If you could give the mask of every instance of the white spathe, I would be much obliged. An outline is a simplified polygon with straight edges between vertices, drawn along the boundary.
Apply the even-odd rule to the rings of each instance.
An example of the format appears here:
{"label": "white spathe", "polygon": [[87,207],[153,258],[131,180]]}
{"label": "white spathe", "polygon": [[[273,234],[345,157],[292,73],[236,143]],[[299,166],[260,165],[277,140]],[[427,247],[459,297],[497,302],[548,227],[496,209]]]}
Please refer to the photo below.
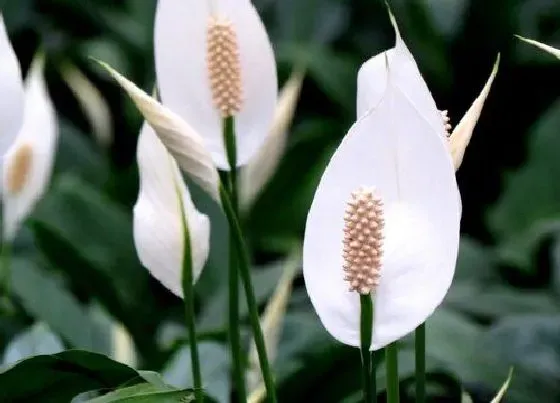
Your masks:
{"label": "white spathe", "polygon": [[186,122],[178,115],[139,88],[132,82],[123,76],[106,63],[99,61],[97,62],[105,69],[129,96],[145,119],[154,130],[157,135],[185,173],[215,200],[220,203],[219,188],[219,174],[207,149],[204,139]]}
{"label": "white spathe", "polygon": [[377,350],[401,338],[423,323],[442,301],[452,283],[458,250],[461,212],[459,194],[454,170],[447,147],[442,138],[443,125],[437,125],[434,119],[436,109],[426,87],[418,84],[417,77],[408,77],[416,72],[408,68],[410,61],[403,48],[397,48],[387,60],[385,82],[380,84],[383,89],[376,104],[354,124],[331,159],[318,186],[307,220],[304,244],[304,277],[307,290],[313,305],[326,329],[339,341],[352,346],[360,346],[360,294],[348,291],[349,285],[344,279],[342,246],[345,208],[352,192],[363,186],[375,186],[384,203],[385,235],[384,255],[382,259],[380,285],[372,295],[375,307],[371,350]]}
{"label": "white spathe", "polygon": [[194,205],[187,187],[176,162],[167,150],[152,128],[148,124],[144,124],[139,137],[137,155],[140,179],[139,195],[133,210],[133,230],[135,246],[141,262],[157,280],[176,295],[182,297],[182,273],[185,245],[185,238],[183,228],[183,215],[186,221],[192,262],[193,280],[197,280],[207,259],[209,251],[210,223],[208,217],[198,211]]}
{"label": "white spathe", "polygon": [[[23,123],[14,142],[4,157],[2,173],[3,231],[4,239],[8,241],[13,240],[22,222],[30,214],[36,203],[44,194],[50,181],[56,150],[58,135],[58,124],[54,107],[48,93],[44,76],[44,59],[41,55],[36,57],[32,64],[25,83],[25,98]],[[9,179],[12,169],[16,169],[18,154],[22,147],[29,148],[30,152],[30,164],[26,173],[21,176],[24,180],[19,191],[13,193],[9,188]]]}
{"label": "white spathe", "polygon": [[22,125],[24,106],[24,92],[20,66],[14,51],[8,37],[2,14],[0,12],[0,91],[2,95],[0,99],[0,155],[4,154],[13,142]]}
{"label": "white spathe", "polygon": [[207,49],[206,44],[207,22],[212,15],[230,20],[236,32],[239,48],[243,94],[243,103],[240,111],[235,117],[237,156],[237,166],[245,165],[264,143],[272,121],[276,103],[278,88],[274,55],[272,47],[261,19],[250,0],[158,0],[154,33],[155,41],[154,47],[157,79],[162,102],[189,123],[206,141],[215,163],[221,169],[229,170],[222,132],[222,118],[213,103],[206,62]]}
{"label": "white spathe", "polygon": [[534,46],[543,50],[560,59],[560,49],[555,48],[551,46],[541,42],[527,38],[517,35],[515,35],[517,38]]}

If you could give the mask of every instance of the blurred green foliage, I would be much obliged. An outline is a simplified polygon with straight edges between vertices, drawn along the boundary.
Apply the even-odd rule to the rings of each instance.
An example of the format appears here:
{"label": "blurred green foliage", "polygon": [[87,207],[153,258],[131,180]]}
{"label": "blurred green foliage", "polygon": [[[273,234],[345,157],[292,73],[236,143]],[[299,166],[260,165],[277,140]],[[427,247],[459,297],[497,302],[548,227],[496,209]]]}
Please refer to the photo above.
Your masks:
{"label": "blurred green foliage", "polygon": [[[476,402],[488,402],[514,364],[516,373],[505,401],[514,403],[560,401],[560,157],[560,63],[513,38],[515,33],[552,44],[560,45],[560,1],[550,0],[392,0],[391,4],[404,36],[441,109],[448,109],[455,124],[480,90],[499,51],[503,62],[458,176],[464,205],[463,237],[455,282],[444,304],[428,322],[429,391],[436,401],[459,401],[464,386]],[[131,208],[137,195],[135,147],[141,119],[131,103],[90,60],[90,56],[106,61],[148,91],[153,85],[152,28],[156,0],[2,0],[0,7],[24,71],[39,48],[46,50],[48,86],[61,120],[61,135],[52,187],[19,236],[14,249],[13,276],[14,307],[3,302],[0,318],[0,350],[5,368],[19,359],[74,348],[114,355],[114,323],[122,323],[132,335],[138,355],[138,367],[161,372],[166,382],[178,388],[191,387],[180,301],[158,285],[139,264],[133,245]],[[280,277],[283,259],[302,239],[306,214],[322,171],[340,140],[355,118],[356,75],[361,62],[393,45],[393,35],[382,0],[255,0],[274,43],[282,83],[293,67],[304,63],[309,67],[285,159],[248,216],[246,225],[255,259],[254,278],[259,303],[264,304]],[[275,369],[282,401],[359,402],[359,352],[335,343],[323,329],[308,300],[301,280],[297,280],[285,320]],[[216,205],[194,189],[198,205],[212,218],[212,252],[197,288],[198,317],[205,384],[209,396],[223,403],[230,397],[229,356],[225,343],[227,227]],[[152,375],[77,353],[63,352],[63,360],[75,367],[85,360],[83,373],[105,374],[106,378],[75,377],[65,395],[42,395],[41,402],[60,402],[86,390],[115,387],[131,381],[145,392],[188,393],[165,390]],[[59,72],[66,62],[79,67],[102,92],[112,111],[114,138],[109,148],[97,143],[85,116]],[[414,359],[408,338],[400,355],[403,394],[410,390]],[[63,375],[55,367],[49,373],[39,371],[31,388],[46,390]],[[0,379],[16,382],[22,363]],[[6,396],[1,401],[16,401],[30,394]],[[26,365],[52,364],[30,360]],[[381,370],[378,384],[385,385]]]}

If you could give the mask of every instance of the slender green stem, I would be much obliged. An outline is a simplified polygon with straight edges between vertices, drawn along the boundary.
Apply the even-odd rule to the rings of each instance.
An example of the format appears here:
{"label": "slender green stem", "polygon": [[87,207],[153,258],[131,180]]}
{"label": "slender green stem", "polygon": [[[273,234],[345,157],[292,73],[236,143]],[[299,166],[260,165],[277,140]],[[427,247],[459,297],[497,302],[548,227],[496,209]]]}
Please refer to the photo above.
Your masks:
{"label": "slender green stem", "polygon": [[[202,380],[200,364],[197,345],[195,320],[194,297],[194,285],[191,248],[190,235],[188,230],[187,219],[183,213],[181,214],[184,239],[183,264],[182,273],[182,281],[184,300],[186,322],[190,348],[191,354],[191,365],[196,403],[204,403],[204,396],[202,386]],[[178,192],[181,209],[181,213],[184,211],[183,204],[183,200]]]}
{"label": "slender green stem", "polygon": [[399,387],[398,364],[398,345],[396,341],[385,348],[386,356],[387,387],[387,403],[399,403],[400,399],[399,394]]}
{"label": "slender green stem", "polygon": [[267,393],[267,401],[273,403],[277,402],[273,376],[268,360],[263,333],[260,324],[258,310],[250,273],[250,261],[247,248],[244,240],[240,224],[231,201],[224,189],[220,186],[220,195],[225,214],[228,220],[234,239],[236,249],[238,253],[238,267],[245,292],[249,315],[250,323],[252,328],[260,365]]}
{"label": "slender green stem", "polygon": [[4,297],[8,298],[10,297],[11,281],[11,272],[10,263],[11,251],[11,247],[10,243],[6,241],[2,243],[0,250],[0,286]]}
{"label": "slender green stem", "polygon": [[[232,232],[230,228],[228,284],[229,285],[228,296],[228,327],[230,347],[232,356],[233,366],[233,374],[237,392],[238,401],[243,402],[247,402],[247,395],[245,382],[241,343],[240,326],[239,301],[239,286],[238,259]],[[224,142],[230,167],[230,171],[227,176],[228,184],[228,192],[233,204],[237,216],[237,181],[236,158],[235,131],[234,119],[230,117],[223,120],[223,128]]]}
{"label": "slender green stem", "polygon": [[372,354],[370,350],[372,338],[373,310],[373,303],[370,295],[360,295],[361,314],[360,325],[360,336],[361,344],[360,348],[362,367],[362,372],[364,396],[364,403],[374,403],[376,396],[375,376],[372,374],[373,370],[372,363]]}
{"label": "slender green stem", "polygon": [[416,382],[416,403],[425,403],[426,387],[426,334],[425,323],[418,326],[415,332],[415,360]]}

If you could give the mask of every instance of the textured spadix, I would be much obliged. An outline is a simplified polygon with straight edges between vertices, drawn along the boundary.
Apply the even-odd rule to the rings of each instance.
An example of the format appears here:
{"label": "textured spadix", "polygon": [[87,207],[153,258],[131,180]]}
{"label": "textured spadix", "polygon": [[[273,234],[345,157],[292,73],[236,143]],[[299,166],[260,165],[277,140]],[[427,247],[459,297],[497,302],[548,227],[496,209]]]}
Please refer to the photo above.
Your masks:
{"label": "textured spadix", "polygon": [[375,187],[376,193],[384,202],[383,255],[379,269],[379,284],[371,294],[374,304],[374,315],[372,349],[379,349],[411,332],[428,317],[442,301],[452,281],[458,249],[461,208],[453,167],[447,147],[443,120],[403,44],[392,52],[384,64],[385,73],[381,77],[377,102],[352,127],[331,159],[320,181],[307,220],[304,245],[304,275],[306,287],[313,305],[326,329],[338,340],[352,346],[360,346],[360,294],[348,290],[348,284],[345,280],[343,248],[346,204],[352,192],[361,187]]}
{"label": "textured spadix", "polygon": [[181,279],[186,238],[182,224],[182,213],[187,223],[188,237],[193,265],[193,277],[196,282],[206,261],[209,250],[210,222],[207,216],[197,211],[175,161],[150,126],[145,123],[139,137],[137,155],[140,177],[140,189],[138,198],[134,208],[134,240],[137,252],[141,262],[157,280],[179,297],[183,295]]}
{"label": "textured spadix", "polygon": [[23,119],[24,103],[24,92],[19,63],[9,40],[2,15],[0,12],[0,91],[1,95],[0,100],[0,155],[3,155],[8,149],[14,140],[21,127]]}
{"label": "textured spadix", "polygon": [[[222,169],[229,169],[225,152],[222,131],[222,114],[235,113],[237,160],[239,166],[246,164],[264,142],[272,121],[277,95],[277,81],[274,54],[263,23],[250,0],[158,0],[154,34],[154,46],[157,78],[161,97],[164,104],[183,118],[205,139],[216,165]],[[223,38],[233,38],[235,43],[225,41],[218,47]],[[225,35],[221,40],[219,35],[211,35],[212,32]],[[216,21],[221,25],[222,29],[216,30]]]}
{"label": "textured spadix", "polygon": [[215,200],[219,202],[219,178],[217,170],[207,149],[205,142],[193,128],[179,116],[170,110],[136,86],[135,84],[124,77],[106,63],[99,62],[125,91],[136,105],[140,112],[155,132],[182,169]]}
{"label": "textured spadix", "polygon": [[44,61],[42,56],[37,56],[33,62],[25,84],[25,96],[23,124],[14,142],[3,159],[2,191],[3,213],[3,235],[7,241],[11,241],[15,236],[18,229],[22,222],[31,212],[36,203],[43,195],[50,180],[56,149],[58,134],[58,128],[55,110],[48,94],[44,77]]}

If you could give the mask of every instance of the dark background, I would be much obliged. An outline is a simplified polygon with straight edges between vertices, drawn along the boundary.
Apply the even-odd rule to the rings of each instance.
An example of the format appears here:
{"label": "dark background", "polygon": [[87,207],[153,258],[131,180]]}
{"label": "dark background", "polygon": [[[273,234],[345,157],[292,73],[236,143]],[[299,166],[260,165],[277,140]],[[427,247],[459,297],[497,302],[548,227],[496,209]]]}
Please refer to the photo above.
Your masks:
{"label": "dark background", "polygon": [[[404,38],[415,57],[440,109],[448,109],[452,123],[457,123],[484,85],[498,52],[502,55],[500,70],[457,176],[463,199],[462,244],[456,280],[445,303],[428,324],[428,353],[431,365],[434,396],[458,402],[462,383],[476,400],[489,401],[514,364],[515,372],[508,400],[512,402],[560,401],[560,388],[560,231],[560,60],[515,39],[515,33],[560,47],[560,1],[552,0],[392,0],[391,5]],[[10,36],[25,71],[38,48],[46,52],[49,89],[61,120],[61,138],[52,187],[21,234],[16,250],[14,290],[20,301],[15,312],[1,318],[0,349],[35,321],[46,322],[65,346],[106,352],[106,327],[91,322],[91,309],[102,311],[105,323],[123,322],[134,338],[142,369],[186,371],[180,367],[169,369],[169,358],[184,357],[180,302],[148,277],[137,261],[131,238],[131,208],[137,196],[135,146],[141,118],[132,105],[88,57],[104,60],[148,91],[153,86],[152,29],[155,0],[3,0],[0,4]],[[356,75],[360,65],[373,55],[394,45],[394,36],[382,0],[255,0],[275,47],[281,85],[294,67],[304,63],[308,69],[284,161],[248,216],[247,228],[256,264],[255,273],[260,301],[264,303],[280,274],[278,262],[301,242],[307,210],[324,166],[355,118]],[[332,342],[311,309],[302,282],[298,278],[285,323],[277,366],[282,401],[359,402],[358,352]],[[210,344],[206,365],[227,366],[228,355],[223,346],[225,312],[225,226],[215,207],[200,195],[200,207],[213,217],[213,251],[207,268],[198,284],[200,338]],[[78,67],[100,90],[112,110],[113,140],[108,148],[97,143],[82,109],[65,83],[62,72],[67,63]],[[87,313],[60,319],[59,295],[67,297]],[[411,352],[405,340],[401,358],[403,381],[412,376]],[[214,383],[224,396],[229,389],[222,372],[209,370],[223,377]],[[41,303],[35,298],[50,280],[54,287]]]}

